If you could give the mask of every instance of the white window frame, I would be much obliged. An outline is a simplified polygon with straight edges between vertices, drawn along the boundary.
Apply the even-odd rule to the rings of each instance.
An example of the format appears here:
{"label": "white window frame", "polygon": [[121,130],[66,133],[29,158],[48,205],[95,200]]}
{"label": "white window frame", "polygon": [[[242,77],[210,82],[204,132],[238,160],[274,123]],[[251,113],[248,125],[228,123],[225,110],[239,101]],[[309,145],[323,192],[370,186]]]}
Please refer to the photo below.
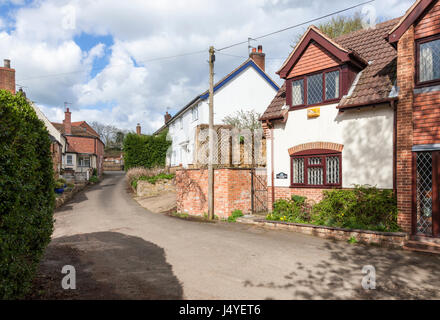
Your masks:
{"label": "white window frame", "polygon": [[[69,154],[67,155],[66,156],[66,165],[72,166],[74,165],[73,162],[73,155]],[[71,160],[69,163],[69,156]]]}
{"label": "white window frame", "polygon": [[[79,167],[91,168],[91,157],[86,155],[82,156],[80,156],[78,157],[78,161]],[[88,158],[88,166],[84,165],[83,164],[84,161],[83,160],[85,159]]]}
{"label": "white window frame", "polygon": [[193,107],[192,112],[192,120],[193,122],[198,120],[198,105],[197,105]]}

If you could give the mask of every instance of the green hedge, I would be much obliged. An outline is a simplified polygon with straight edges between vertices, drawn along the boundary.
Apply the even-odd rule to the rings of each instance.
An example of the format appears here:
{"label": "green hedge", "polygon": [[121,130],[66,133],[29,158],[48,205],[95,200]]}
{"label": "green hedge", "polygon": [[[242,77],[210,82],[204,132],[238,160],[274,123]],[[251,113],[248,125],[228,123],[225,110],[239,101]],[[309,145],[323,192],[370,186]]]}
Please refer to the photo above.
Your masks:
{"label": "green hedge", "polygon": [[275,202],[273,212],[267,216],[267,220],[283,221],[345,228],[381,231],[400,231],[397,221],[397,204],[396,199],[391,190],[381,190],[374,187],[366,186],[356,186],[352,189],[336,190],[330,190],[324,191],[324,195],[322,201],[312,206],[308,204],[305,197],[293,195],[291,199],[280,199]]}
{"label": "green hedge", "polygon": [[132,133],[127,134],[124,140],[123,146],[125,170],[136,167],[152,168],[158,166],[164,166],[166,161],[166,154],[171,142],[166,140],[167,132],[165,132],[157,136],[143,135],[139,135]]}
{"label": "green hedge", "polygon": [[23,297],[29,289],[38,264],[50,239],[53,230],[54,188],[54,180],[49,135],[43,123],[38,119],[34,110],[22,95],[15,96],[4,90],[0,90],[0,299],[11,299]]}

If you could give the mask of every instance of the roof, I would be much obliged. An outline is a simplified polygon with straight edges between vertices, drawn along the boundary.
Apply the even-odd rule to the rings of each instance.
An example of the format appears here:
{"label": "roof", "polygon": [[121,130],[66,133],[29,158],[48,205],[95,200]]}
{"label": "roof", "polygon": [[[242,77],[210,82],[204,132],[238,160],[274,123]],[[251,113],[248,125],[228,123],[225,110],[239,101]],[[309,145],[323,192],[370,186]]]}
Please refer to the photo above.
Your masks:
{"label": "roof", "polygon": [[429,6],[434,4],[439,0],[417,0],[407,11],[405,14],[389,33],[387,36],[388,41],[393,44],[397,43],[403,34],[407,31],[409,27],[415,23],[418,18],[422,15]]}
{"label": "roof", "polygon": [[[71,125],[72,125],[71,130],[71,135],[87,137],[100,138],[99,136],[94,129],[89,126],[85,121],[80,121],[82,122],[72,122]],[[63,134],[67,134],[65,132],[64,124],[62,123],[56,123],[52,122],[55,128]]]}
{"label": "roof", "polygon": [[[365,29],[350,33],[331,40],[336,44],[342,48],[356,53],[358,56],[369,63],[362,71],[354,82],[348,95],[343,97],[339,103],[338,108],[347,108],[354,106],[366,105],[389,99],[396,79],[396,67],[397,53],[395,49],[387,42],[385,38],[393,27],[400,21],[400,17],[377,25],[374,29]],[[263,120],[278,119],[283,117],[283,112],[282,107],[286,104],[285,93],[285,85],[283,85],[260,119]]]}
{"label": "roof", "polygon": [[[245,61],[230,73],[224,77],[219,81],[215,83],[214,88],[214,93],[215,93],[232,80],[236,77],[242,72],[250,67],[254,68],[275,90],[279,91],[279,86],[268,76],[266,72],[259,67],[251,58],[249,58]],[[197,96],[193,99],[180,110],[164,125],[155,132],[154,135],[158,134],[161,132],[181,114],[191,107],[195,103],[199,101],[205,100],[209,98],[209,90],[207,90],[201,94]]]}

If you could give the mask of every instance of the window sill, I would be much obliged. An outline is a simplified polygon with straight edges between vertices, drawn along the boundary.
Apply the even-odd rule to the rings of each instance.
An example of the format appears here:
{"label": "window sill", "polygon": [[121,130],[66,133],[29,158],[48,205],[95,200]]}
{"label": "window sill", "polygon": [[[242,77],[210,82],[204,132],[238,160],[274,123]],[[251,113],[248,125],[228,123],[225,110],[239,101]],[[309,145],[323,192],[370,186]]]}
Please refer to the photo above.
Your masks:
{"label": "window sill", "polygon": [[342,189],[342,186],[338,185],[340,186],[319,185],[292,185],[292,183],[289,187],[289,188],[306,189]]}
{"label": "window sill", "polygon": [[336,104],[340,102],[340,99],[333,99],[335,100],[330,100],[323,102],[315,104],[307,105],[291,106],[289,107],[289,111],[293,111],[310,108],[322,106],[333,104]]}

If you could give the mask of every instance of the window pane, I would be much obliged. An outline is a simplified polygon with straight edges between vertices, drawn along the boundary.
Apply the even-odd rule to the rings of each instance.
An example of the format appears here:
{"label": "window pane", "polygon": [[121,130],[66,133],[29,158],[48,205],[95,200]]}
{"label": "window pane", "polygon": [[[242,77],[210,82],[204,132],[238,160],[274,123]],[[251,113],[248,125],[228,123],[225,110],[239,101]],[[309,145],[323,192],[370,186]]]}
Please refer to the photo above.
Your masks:
{"label": "window pane", "polygon": [[326,160],[326,176],[327,184],[338,184],[340,183],[339,179],[340,173],[339,167],[340,169],[339,162],[339,157],[335,156],[331,156],[333,157],[327,157]]}
{"label": "window pane", "polygon": [[334,71],[325,74],[326,92],[326,100],[335,99],[339,97],[339,71]]}
{"label": "window pane", "polygon": [[323,185],[323,168],[321,167],[314,168],[312,167],[313,168],[308,168],[307,175],[308,173],[308,184],[311,185]]}
{"label": "window pane", "polygon": [[309,158],[309,162],[308,160],[309,165],[320,165],[321,163],[321,158],[317,157],[312,157],[314,158]]}
{"label": "window pane", "polygon": [[293,159],[292,170],[292,179],[293,183],[297,184],[301,184],[304,183],[304,159],[299,158],[297,159]]}
{"label": "window pane", "polygon": [[440,39],[437,40],[420,44],[420,64],[419,69],[420,67],[419,73],[420,71],[419,77],[421,82],[433,80],[440,79]]}
{"label": "window pane", "polygon": [[304,103],[304,81],[302,78],[301,80],[297,80],[292,82],[292,106],[301,105],[305,104]]}
{"label": "window pane", "polygon": [[307,100],[308,105],[314,104],[317,103],[322,102],[323,92],[323,83],[322,74],[316,74],[318,75],[309,76],[307,80],[308,81],[307,85],[308,85],[307,89],[308,97],[308,102]]}

